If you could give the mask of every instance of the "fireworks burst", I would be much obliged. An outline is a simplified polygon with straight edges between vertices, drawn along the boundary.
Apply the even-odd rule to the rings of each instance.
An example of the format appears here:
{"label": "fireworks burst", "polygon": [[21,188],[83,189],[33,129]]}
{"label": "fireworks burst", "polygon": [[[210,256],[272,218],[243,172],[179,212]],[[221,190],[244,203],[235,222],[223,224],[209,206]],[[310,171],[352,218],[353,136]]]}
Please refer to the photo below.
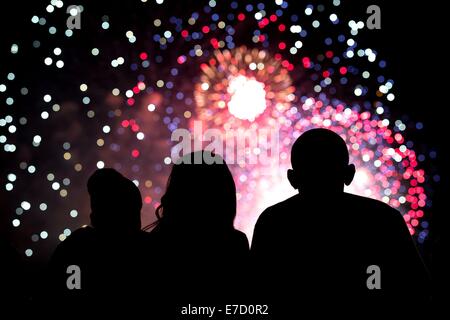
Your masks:
{"label": "fireworks burst", "polygon": [[[216,50],[213,58],[209,60],[209,64],[201,64],[202,75],[194,93],[197,106],[197,112],[200,120],[213,121],[215,125],[222,125],[225,121],[232,122],[237,126],[245,125],[241,120],[253,121],[267,109],[269,114],[276,113],[272,110],[282,112],[289,108],[291,102],[294,98],[294,88],[287,69],[283,67],[281,61],[273,58],[266,51],[256,49],[248,50],[245,46],[231,50]],[[228,112],[235,117],[229,117]]]}

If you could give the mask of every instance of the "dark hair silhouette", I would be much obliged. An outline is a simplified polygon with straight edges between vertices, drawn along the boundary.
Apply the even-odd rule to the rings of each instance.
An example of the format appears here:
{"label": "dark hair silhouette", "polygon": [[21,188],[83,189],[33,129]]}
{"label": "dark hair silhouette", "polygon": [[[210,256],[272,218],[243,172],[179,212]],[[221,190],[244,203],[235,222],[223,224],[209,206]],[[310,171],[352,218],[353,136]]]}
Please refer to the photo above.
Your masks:
{"label": "dark hair silhouette", "polygon": [[319,128],[310,130],[304,133],[297,139],[292,148],[291,155],[292,170],[288,170],[288,177],[292,186],[304,193],[316,194],[319,190],[327,192],[338,192],[343,190],[344,184],[349,185],[353,179],[355,172],[355,166],[349,163],[349,154],[344,140],[337,134],[332,131],[325,129]]}
{"label": "dark hair silhouette", "polygon": [[[221,157],[206,151],[199,151],[187,155],[174,164],[168,182],[166,191],[157,210],[158,219],[151,233],[155,244],[154,258],[160,268],[160,276],[152,284],[162,297],[170,295],[172,301],[163,301],[170,305],[167,310],[173,310],[177,304],[192,301],[223,301],[223,299],[232,297],[236,299],[243,290],[238,286],[244,281],[240,277],[246,265],[249,251],[248,240],[242,232],[234,229],[233,224],[236,212],[236,188],[230,171]],[[216,159],[212,164],[210,159]]]}
{"label": "dark hair silhouette", "polygon": [[[154,225],[158,225],[163,228],[169,226],[176,229],[183,228],[198,229],[204,227],[210,229],[218,229],[229,230],[233,229],[233,223],[236,212],[236,190],[234,181],[231,173],[225,161],[219,156],[206,151],[198,151],[187,155],[180,159],[177,164],[174,164],[168,182],[165,194],[161,197],[161,204],[156,210],[156,214],[158,219]],[[204,160],[214,158],[216,162],[209,164]],[[200,163],[196,163],[200,159]]]}
{"label": "dark hair silhouette", "polygon": [[99,230],[113,229],[114,230],[119,229],[127,231],[138,231],[141,227],[141,218],[140,213],[142,206],[142,199],[139,190],[135,184],[115,170],[110,168],[96,170],[89,179],[87,185],[91,203],[91,223],[93,227]]}

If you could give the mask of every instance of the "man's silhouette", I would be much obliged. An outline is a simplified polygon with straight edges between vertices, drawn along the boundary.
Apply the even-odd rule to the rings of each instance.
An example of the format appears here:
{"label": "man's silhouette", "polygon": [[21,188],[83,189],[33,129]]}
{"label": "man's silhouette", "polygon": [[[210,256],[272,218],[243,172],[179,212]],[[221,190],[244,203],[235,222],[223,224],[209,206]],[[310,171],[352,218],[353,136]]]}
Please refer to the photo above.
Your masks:
{"label": "man's silhouette", "polygon": [[[139,289],[142,279],[149,271],[144,258],[151,249],[148,233],[141,231],[141,219],[140,214],[142,203],[140,192],[133,182],[129,180],[113,169],[106,168],[98,170],[90,177],[87,184],[91,202],[91,225],[75,231],[57,247],[50,263],[50,273],[54,297],[61,302],[75,306],[91,307],[99,310],[105,308],[110,311],[135,303],[134,299],[140,294]],[[76,274],[78,270],[81,282],[81,288],[76,287]],[[69,266],[78,266],[79,270],[69,268]],[[72,285],[69,289],[67,281]]]}
{"label": "man's silhouette", "polygon": [[278,307],[295,312],[290,307],[307,307],[315,302],[325,306],[330,302],[344,302],[340,307],[353,306],[356,301],[371,303],[388,302],[403,298],[407,299],[425,297],[427,275],[402,216],[398,211],[379,201],[350,194],[343,192],[344,186],[351,183],[355,173],[355,166],[349,163],[349,154],[344,140],[334,132],[324,129],[313,129],[302,134],[293,145],[291,156],[292,169],[288,171],[288,178],[291,184],[300,193],[265,210],[257,221],[251,250],[258,276],[256,280],[256,291],[262,301],[279,302]]}

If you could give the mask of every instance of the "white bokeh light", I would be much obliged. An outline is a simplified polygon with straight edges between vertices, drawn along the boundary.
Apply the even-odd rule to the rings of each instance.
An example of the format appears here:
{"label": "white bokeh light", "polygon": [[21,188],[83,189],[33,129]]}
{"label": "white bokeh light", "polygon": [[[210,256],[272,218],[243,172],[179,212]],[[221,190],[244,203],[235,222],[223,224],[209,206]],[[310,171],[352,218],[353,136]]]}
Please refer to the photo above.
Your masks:
{"label": "white bokeh light", "polygon": [[228,109],[231,114],[240,119],[245,120],[254,121],[257,116],[263,113],[266,108],[266,92],[264,88],[264,84],[254,79],[240,75],[229,80],[228,93],[232,96],[228,104]]}

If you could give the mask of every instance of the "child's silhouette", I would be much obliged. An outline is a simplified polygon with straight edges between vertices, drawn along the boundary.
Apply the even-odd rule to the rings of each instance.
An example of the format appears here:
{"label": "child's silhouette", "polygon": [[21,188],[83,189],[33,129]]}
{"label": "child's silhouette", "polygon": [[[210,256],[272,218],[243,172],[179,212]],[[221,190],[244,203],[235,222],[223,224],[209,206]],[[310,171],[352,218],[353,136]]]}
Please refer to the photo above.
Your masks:
{"label": "child's silhouette", "polygon": [[[379,201],[350,194],[343,192],[344,186],[351,183],[356,169],[349,161],[349,154],[344,140],[338,134],[326,129],[313,129],[302,134],[293,145],[291,156],[292,169],[288,171],[288,178],[292,186],[299,190],[298,194],[265,210],[260,216],[256,225],[252,245],[252,255],[257,268],[262,271],[258,274],[257,285],[258,291],[277,301],[284,300],[284,307],[289,308],[289,301],[300,298],[313,302],[336,301],[351,298],[348,302],[354,303],[355,299],[369,301],[387,301],[393,297],[397,299],[409,293],[423,297],[427,275],[402,216],[398,211]],[[369,278],[373,273],[368,266],[375,265],[380,268],[381,289],[368,289],[367,282],[374,284]]]}
{"label": "child's silhouette", "polygon": [[[91,201],[91,225],[74,231],[68,238],[58,245],[51,259],[50,268],[54,297],[63,303],[74,305],[78,303],[99,310],[105,307],[112,312],[116,308],[138,302],[135,300],[139,293],[137,289],[148,270],[148,263],[144,263],[144,257],[148,256],[147,252],[151,249],[149,235],[141,230],[141,214],[142,200],[139,190],[134,183],[113,169],[106,168],[98,170],[89,178],[87,186]],[[81,289],[70,289],[67,285],[67,280],[74,271],[68,274],[67,269],[70,265],[76,265],[80,268]]]}

